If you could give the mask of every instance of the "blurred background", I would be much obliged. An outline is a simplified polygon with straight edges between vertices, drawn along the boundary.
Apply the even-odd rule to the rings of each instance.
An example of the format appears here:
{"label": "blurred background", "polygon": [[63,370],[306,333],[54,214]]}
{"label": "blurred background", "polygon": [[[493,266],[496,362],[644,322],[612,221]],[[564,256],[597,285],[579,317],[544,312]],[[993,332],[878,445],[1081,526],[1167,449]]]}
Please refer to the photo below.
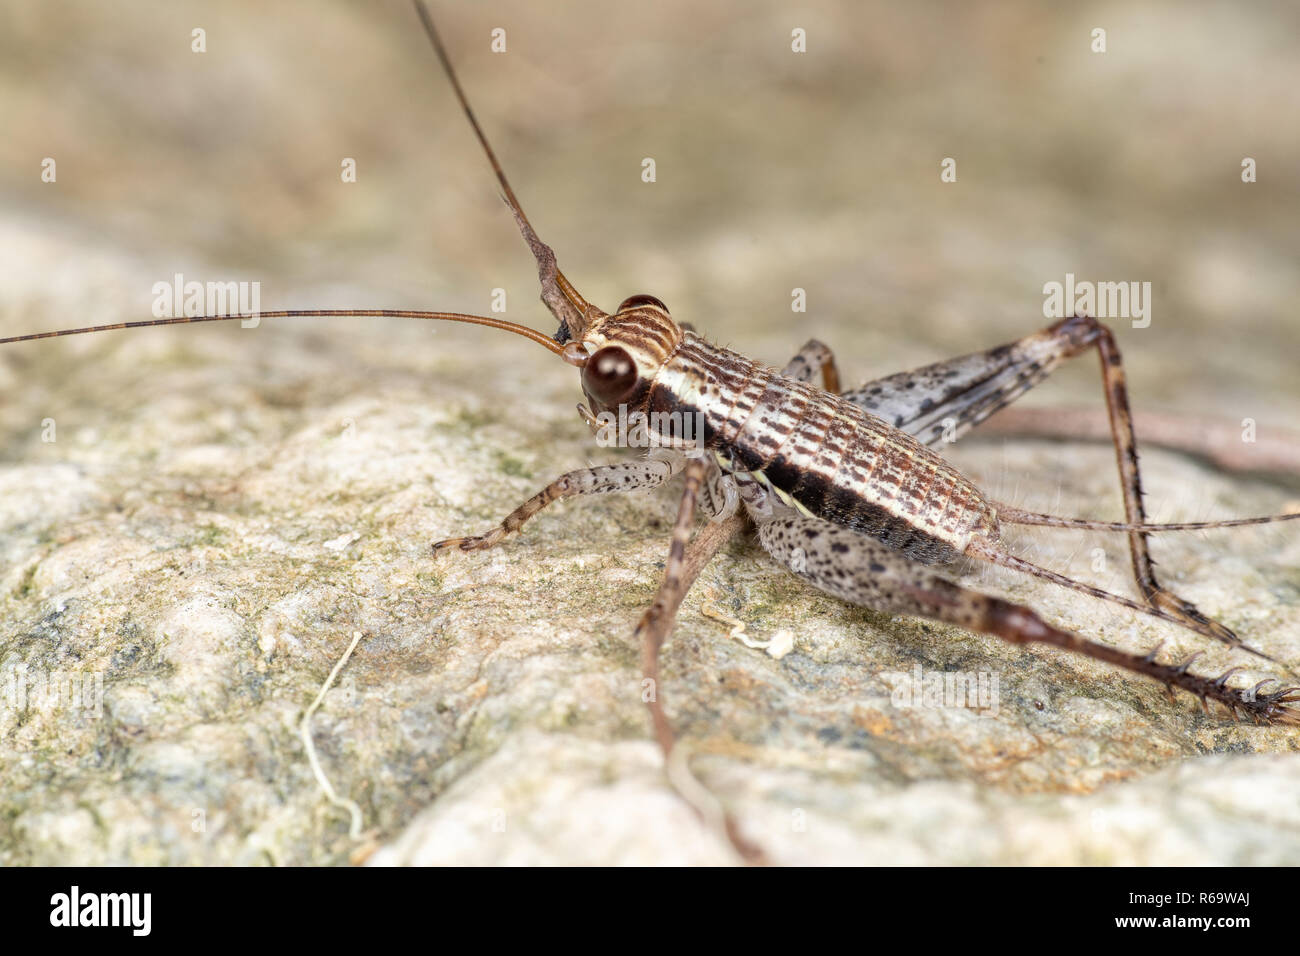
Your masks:
{"label": "blurred background", "polygon": [[[1072,272],[1081,279],[1152,282],[1153,325],[1139,332],[1118,323],[1137,404],[1288,420],[1294,415],[1300,138],[1295,135],[1300,8],[1288,3],[1012,3],[668,3],[649,4],[437,3],[435,11],[469,94],[530,216],[581,291],[608,309],[632,292],[651,291],[704,332],[778,365],[812,333],[834,345],[852,382],[1007,340],[1042,325],[1042,285]],[[382,306],[487,311],[494,287],[507,290],[509,317],[548,329],[553,323],[536,301],[535,271],[408,3],[283,3],[271,17],[261,3],[92,4],[8,2],[0,41],[0,191],[6,236],[0,299],[12,331],[148,315],[151,282],[186,275],[262,281],[262,307]],[[540,357],[476,331],[438,329],[438,337],[527,363],[530,389],[545,389],[560,376],[532,372]],[[342,323],[345,355],[427,330]],[[1099,400],[1089,361],[1063,377],[1078,399]],[[41,159],[56,158],[58,184],[41,183]],[[807,290],[807,314],[790,313],[792,288]],[[1244,156],[1258,161],[1258,183],[1240,182]],[[342,158],[357,159],[358,182],[340,182]],[[944,157],[957,160],[957,183],[939,182]],[[190,52],[193,28],[206,30],[207,53]],[[657,161],[657,182],[641,182],[643,157]],[[791,52],[792,29],[806,30],[807,53]],[[490,52],[493,29],[505,30],[506,53]],[[1096,27],[1106,30],[1106,53],[1091,52]]]}

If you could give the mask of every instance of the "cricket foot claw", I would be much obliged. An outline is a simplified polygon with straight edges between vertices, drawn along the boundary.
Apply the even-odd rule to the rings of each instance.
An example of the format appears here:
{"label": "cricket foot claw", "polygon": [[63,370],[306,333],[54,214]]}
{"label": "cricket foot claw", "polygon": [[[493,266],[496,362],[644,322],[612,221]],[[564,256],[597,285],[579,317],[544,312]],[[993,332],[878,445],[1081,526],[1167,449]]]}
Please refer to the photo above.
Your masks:
{"label": "cricket foot claw", "polygon": [[1220,642],[1230,647],[1244,651],[1281,668],[1293,677],[1300,678],[1300,674],[1287,664],[1245,642],[1231,629],[1205,615],[1193,604],[1162,588],[1147,597],[1152,605],[1176,617],[1190,629]]}
{"label": "cricket foot claw", "polygon": [[1300,710],[1293,705],[1300,703],[1300,687],[1284,685],[1269,693],[1260,693],[1260,689],[1269,684],[1282,684],[1275,678],[1268,678],[1249,688],[1232,688],[1227,685],[1227,677],[1240,668],[1234,668],[1214,679],[1188,673],[1185,665],[1178,667],[1165,667],[1162,677],[1170,689],[1177,686],[1199,698],[1203,708],[1208,712],[1208,700],[1216,700],[1236,717],[1242,712],[1256,723],[1300,725]]}
{"label": "cricket foot claw", "polygon": [[446,551],[455,550],[466,552],[485,550],[492,547],[499,542],[501,536],[493,532],[490,532],[476,536],[452,538],[434,543],[431,547],[432,553],[436,556]]}

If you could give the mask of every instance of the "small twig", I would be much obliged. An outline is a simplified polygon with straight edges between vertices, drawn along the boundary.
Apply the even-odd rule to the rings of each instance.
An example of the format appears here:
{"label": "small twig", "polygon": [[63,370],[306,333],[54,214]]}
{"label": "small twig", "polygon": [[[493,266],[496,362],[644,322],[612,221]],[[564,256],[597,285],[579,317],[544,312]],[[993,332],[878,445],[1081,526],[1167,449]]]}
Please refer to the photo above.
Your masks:
{"label": "small twig", "polygon": [[728,614],[717,605],[718,594],[715,588],[707,585],[704,590],[705,599],[702,603],[700,609],[701,614],[730,628],[729,637],[739,640],[748,647],[756,649],[762,649],[767,646],[765,642],[755,641],[745,633],[746,626],[744,622]]}
{"label": "small twig", "polygon": [[330,688],[341,670],[345,665],[362,636],[362,632],[358,631],[353,634],[351,642],[322,685],[315,699],[305,712],[300,727],[300,734],[314,775],[318,784],[332,805],[346,809],[350,816],[349,838],[355,840],[360,838],[362,824],[362,811],[358,804],[351,799],[339,797],[321,768],[310,734],[310,722],[314,713],[320,706],[326,693]]}
{"label": "small twig", "polygon": [[788,631],[779,631],[769,640],[758,640],[746,634],[746,623],[728,614],[717,604],[718,594],[712,586],[706,586],[704,593],[705,599],[700,608],[701,615],[730,627],[729,637],[741,641],[746,647],[766,651],[772,658],[781,659],[793,649],[792,637]]}

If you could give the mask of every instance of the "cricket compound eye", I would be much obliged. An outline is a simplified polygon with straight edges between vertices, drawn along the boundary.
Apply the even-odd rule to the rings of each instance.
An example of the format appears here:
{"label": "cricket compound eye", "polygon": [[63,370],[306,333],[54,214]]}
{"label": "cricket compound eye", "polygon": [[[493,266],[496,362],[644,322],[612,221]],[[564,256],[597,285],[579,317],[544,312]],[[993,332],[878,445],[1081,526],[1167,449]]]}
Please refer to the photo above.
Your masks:
{"label": "cricket compound eye", "polygon": [[638,383],[638,372],[634,360],[623,348],[616,346],[607,346],[594,353],[587,361],[582,376],[584,388],[594,399],[607,406],[616,405],[628,397]]}
{"label": "cricket compound eye", "polygon": [[617,312],[622,312],[634,308],[645,306],[653,306],[669,315],[669,311],[663,302],[654,296],[646,294],[638,294],[625,299],[619,306]]}

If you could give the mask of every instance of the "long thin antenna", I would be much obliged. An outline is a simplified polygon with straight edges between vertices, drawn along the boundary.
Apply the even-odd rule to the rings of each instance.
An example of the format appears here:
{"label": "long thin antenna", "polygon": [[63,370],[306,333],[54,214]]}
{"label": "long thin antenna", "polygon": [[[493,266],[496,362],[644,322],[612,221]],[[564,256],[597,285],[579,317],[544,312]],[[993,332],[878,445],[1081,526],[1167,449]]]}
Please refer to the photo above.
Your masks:
{"label": "long thin antenna", "polygon": [[466,97],[424,0],[413,0],[417,14],[457,98],[502,188],[505,200],[512,212],[525,241],[536,259],[543,291],[543,299],[556,317],[568,326],[571,334],[580,336],[592,312],[603,314],[584,299],[558,269],[553,250],[538,237],[516,196]]}
{"label": "long thin antenna", "polygon": [[1127,597],[1079,582],[1046,568],[1042,567],[985,542],[976,540],[968,547],[967,554],[973,557],[981,558],[995,564],[1037,577],[1077,592],[1163,620],[1173,623],[1286,668],[1291,673],[1295,673],[1288,665],[1246,643],[1230,632],[1225,636],[1193,624],[1155,604],[1144,604]]}
{"label": "long thin antenna", "polygon": [[534,341],[556,354],[562,354],[564,348],[550,337],[534,329],[501,319],[458,313],[381,309],[362,309],[358,310],[292,310],[264,311],[254,314],[213,315],[170,317],[43,332],[0,338],[0,345],[40,339],[118,330],[194,323],[286,317],[341,317],[350,316],[389,317],[449,321],[480,325],[512,332]]}
{"label": "long thin antenna", "polygon": [[1122,522],[1112,522],[1062,517],[1026,511],[998,505],[998,519],[1014,524],[1086,530],[1124,532],[1139,531],[1146,533],[1173,531],[1197,531],[1265,524],[1300,519],[1300,512],[1268,516],[1214,521],[1150,524],[1137,524]]}
{"label": "long thin antenna", "polygon": [[[592,318],[605,315],[602,311],[587,302],[558,270],[553,251],[536,235],[469,104],[425,4],[419,0],[414,0],[416,11],[463,110],[504,192],[504,197],[516,220],[522,234],[537,262],[543,300],[572,337],[580,337]],[[0,338],[0,345],[57,337],[117,330],[266,317],[393,317],[450,321],[481,325],[513,332],[542,345],[555,354],[563,354],[563,344],[531,328],[499,319],[459,313],[378,309],[350,310],[286,310],[261,312],[256,315],[246,314],[171,317],[44,332]]]}

